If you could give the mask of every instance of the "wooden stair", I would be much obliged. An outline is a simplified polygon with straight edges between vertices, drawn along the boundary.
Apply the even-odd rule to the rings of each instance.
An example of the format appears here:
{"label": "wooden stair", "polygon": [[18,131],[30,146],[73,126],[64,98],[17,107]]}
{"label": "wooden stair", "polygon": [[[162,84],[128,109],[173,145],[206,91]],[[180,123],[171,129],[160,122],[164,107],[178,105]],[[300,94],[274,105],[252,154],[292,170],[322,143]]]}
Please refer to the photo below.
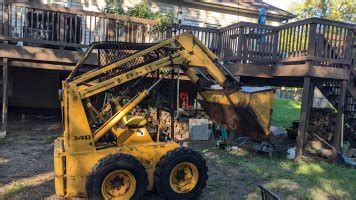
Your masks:
{"label": "wooden stair", "polygon": [[[345,98],[344,110],[345,114],[345,123],[347,124],[355,130],[356,130],[356,78],[356,74],[351,65],[350,76],[351,76],[347,84],[347,90]],[[337,108],[339,99],[340,91],[340,82],[335,80],[327,80],[320,83],[322,84],[317,84],[317,86],[320,90],[322,93],[335,108]],[[331,49],[331,56],[334,58],[338,58],[339,56],[337,52],[326,38],[319,34],[318,36],[318,40],[319,40],[330,49]],[[326,64],[324,63],[318,63],[321,64]]]}
{"label": "wooden stair", "polygon": [[[349,83],[347,90],[344,107],[345,115],[345,123],[347,124],[355,130],[356,130],[356,99],[354,95],[354,91],[356,90],[356,85],[352,83],[356,80],[352,79]],[[337,108],[339,100],[340,90],[340,82],[336,81],[325,81],[317,85],[317,86],[321,92],[330,103],[336,108]]]}

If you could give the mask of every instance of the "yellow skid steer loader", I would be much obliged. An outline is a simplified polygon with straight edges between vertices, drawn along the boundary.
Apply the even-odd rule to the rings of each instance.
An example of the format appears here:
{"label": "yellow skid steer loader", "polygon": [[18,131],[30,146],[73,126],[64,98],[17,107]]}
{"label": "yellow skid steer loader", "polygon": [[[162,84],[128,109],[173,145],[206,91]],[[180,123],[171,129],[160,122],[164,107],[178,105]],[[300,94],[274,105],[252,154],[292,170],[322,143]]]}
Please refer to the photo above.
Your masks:
{"label": "yellow skid steer loader", "polygon": [[[174,141],[160,141],[159,130],[154,137],[147,129],[147,121],[144,117],[129,115],[131,111],[146,98],[165,76],[158,77],[156,82],[149,87],[138,92],[128,102],[121,91],[130,86],[133,81],[156,71],[169,73],[177,68],[189,78],[199,93],[199,99],[207,105],[239,106],[248,109],[248,105],[251,100],[250,95],[243,91],[235,77],[220,63],[218,58],[207,48],[191,32],[187,32],[153,45],[143,44],[134,49],[118,49],[114,55],[122,57],[114,61],[108,58],[100,61],[107,64],[86,71],[86,60],[91,58],[97,47],[104,51],[106,46],[111,43],[101,42],[92,44],[70,75],[63,83],[62,98],[61,104],[64,130],[63,136],[55,139],[54,158],[55,186],[56,195],[63,197],[86,197],[90,199],[142,199],[146,191],[156,190],[164,199],[191,199],[199,195],[206,184],[208,178],[206,162],[200,154],[191,149],[182,147]],[[262,101],[261,110],[250,109],[252,113],[258,114],[259,118],[254,126],[259,127],[264,133],[268,132],[270,111],[273,102],[265,100],[270,98],[270,94],[263,94],[260,98],[256,98],[252,103],[256,105]],[[120,43],[121,46],[132,45],[129,43]],[[220,118],[219,123],[225,123]]]}

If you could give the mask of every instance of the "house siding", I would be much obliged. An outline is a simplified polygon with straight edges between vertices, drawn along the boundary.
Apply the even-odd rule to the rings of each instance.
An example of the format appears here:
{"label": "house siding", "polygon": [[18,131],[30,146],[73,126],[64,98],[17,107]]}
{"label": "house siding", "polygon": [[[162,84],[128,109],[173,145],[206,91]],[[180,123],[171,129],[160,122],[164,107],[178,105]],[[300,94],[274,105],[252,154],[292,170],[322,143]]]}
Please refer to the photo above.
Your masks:
{"label": "house siding", "polygon": [[[178,13],[179,9],[183,12],[183,18],[188,20],[192,20],[201,22],[204,24],[212,24],[219,25],[223,27],[242,21],[247,22],[253,22],[257,23],[258,16],[250,14],[244,13],[239,13],[233,14],[221,9],[209,10],[205,8],[184,3],[177,3],[172,5],[171,3],[165,3],[162,1],[157,2],[152,0],[152,9],[155,11],[161,11],[164,13],[170,13],[168,12]],[[131,8],[140,3],[140,0],[123,0],[122,7],[125,9]],[[282,21],[283,20],[269,17],[266,24],[276,26],[281,24]]]}
{"label": "house siding", "polygon": [[[180,9],[183,13],[183,19],[201,22],[201,26],[206,26],[207,24],[216,25],[223,27],[242,21],[247,22],[253,22],[257,23],[258,16],[255,14],[251,14],[239,12],[233,13],[232,11],[228,11],[221,9],[209,9],[195,5],[186,4],[178,1],[174,4],[166,2],[161,0],[162,1],[152,1],[152,10],[167,13],[172,12],[177,14]],[[98,2],[94,0],[72,0],[70,4],[74,8],[79,8],[92,11],[102,12],[104,8],[108,7],[107,3]],[[141,0],[123,0],[121,4],[122,8],[126,10],[135,6],[141,2]],[[270,25],[277,26],[282,23],[282,19],[267,17],[267,24]]]}

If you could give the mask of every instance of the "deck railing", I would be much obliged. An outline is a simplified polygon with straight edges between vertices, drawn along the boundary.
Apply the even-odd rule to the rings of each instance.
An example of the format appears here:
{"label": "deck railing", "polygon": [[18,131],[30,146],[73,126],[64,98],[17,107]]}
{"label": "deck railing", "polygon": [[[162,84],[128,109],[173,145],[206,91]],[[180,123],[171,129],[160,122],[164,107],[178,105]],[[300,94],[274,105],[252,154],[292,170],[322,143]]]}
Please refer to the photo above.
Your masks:
{"label": "deck railing", "polygon": [[276,52],[276,32],[274,29],[275,27],[260,25],[253,23],[241,22],[221,29],[221,44],[220,48],[221,50],[219,56],[224,60],[243,60],[249,63],[253,62],[254,63],[269,62],[276,57],[275,50]]}
{"label": "deck railing", "polygon": [[219,29],[198,27],[182,25],[178,28],[164,30],[159,31],[157,21],[117,15],[78,10],[44,4],[22,3],[15,3],[8,0],[0,0],[0,41],[5,41],[16,44],[51,47],[83,48],[93,42],[100,41],[147,42],[155,42],[189,30],[193,32],[203,43],[225,61],[269,65],[308,62],[318,65],[338,68],[347,65],[351,65],[355,25],[316,18],[312,18],[283,25],[277,27],[245,22],[241,22]]}
{"label": "deck railing", "polygon": [[219,39],[220,34],[219,29],[202,27],[198,27],[186,25],[181,25],[178,27],[176,27],[172,29],[172,35],[177,35],[181,33],[183,33],[187,31],[190,31],[200,40],[210,49],[215,53],[219,52],[218,51],[218,47]]}
{"label": "deck railing", "polygon": [[275,27],[244,22],[237,23],[221,29],[220,32],[222,40],[220,57],[224,60],[229,61],[241,61],[246,63],[269,64],[273,64],[278,62],[283,63],[288,63],[303,62],[307,61],[319,65],[331,67],[339,67],[351,64],[351,53],[352,35],[356,28],[355,25],[327,20],[313,18],[303,20]]}
{"label": "deck railing", "polygon": [[15,42],[29,43],[33,45],[49,45],[69,47],[85,47],[93,42],[101,41],[146,42],[154,42],[170,36],[170,31],[158,31],[157,27],[158,23],[157,21],[125,16],[71,9],[57,6],[52,6],[44,4],[22,3],[6,3],[9,1],[0,1],[0,31],[1,35],[0,39]]}

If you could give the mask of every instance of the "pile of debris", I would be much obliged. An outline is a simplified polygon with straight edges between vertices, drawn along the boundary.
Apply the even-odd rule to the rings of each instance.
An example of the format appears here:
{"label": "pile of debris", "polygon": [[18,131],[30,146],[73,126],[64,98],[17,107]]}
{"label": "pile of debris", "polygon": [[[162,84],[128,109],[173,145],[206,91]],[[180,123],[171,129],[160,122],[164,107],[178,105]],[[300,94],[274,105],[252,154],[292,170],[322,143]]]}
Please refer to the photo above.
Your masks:
{"label": "pile of debris", "polygon": [[[324,145],[320,140],[316,139],[313,133],[320,137],[325,141],[331,143],[333,138],[333,131],[335,128],[335,121],[336,115],[335,111],[329,108],[312,108],[310,115],[308,131],[309,135],[308,141],[305,147],[305,149],[308,153],[316,155],[320,155],[321,157],[328,158],[332,155],[332,150]],[[289,137],[295,139],[297,135],[299,125],[299,121],[297,120],[292,122],[292,126],[286,130]]]}
{"label": "pile of debris", "polygon": [[[333,144],[334,134],[336,128],[336,124],[337,114],[335,110],[331,108],[312,108],[310,115],[309,125],[308,130],[308,142],[306,145],[306,150],[310,153],[319,155],[325,158],[329,158],[332,154],[332,151],[328,144]],[[350,128],[346,127],[344,130],[345,141],[346,140],[350,143],[352,148],[356,143],[356,135],[354,130]],[[297,137],[297,133],[299,124],[299,121],[294,121],[291,127],[287,129],[287,133],[289,137],[294,139]]]}
{"label": "pile of debris", "polygon": [[[335,130],[336,120],[336,113],[333,109],[329,108],[312,108],[312,111],[310,112],[310,116],[308,132],[310,133],[314,133],[316,134],[326,141],[331,142],[333,138],[333,131]],[[294,139],[297,137],[297,133],[299,124],[298,120],[292,122],[292,126],[286,130],[289,137]]]}

